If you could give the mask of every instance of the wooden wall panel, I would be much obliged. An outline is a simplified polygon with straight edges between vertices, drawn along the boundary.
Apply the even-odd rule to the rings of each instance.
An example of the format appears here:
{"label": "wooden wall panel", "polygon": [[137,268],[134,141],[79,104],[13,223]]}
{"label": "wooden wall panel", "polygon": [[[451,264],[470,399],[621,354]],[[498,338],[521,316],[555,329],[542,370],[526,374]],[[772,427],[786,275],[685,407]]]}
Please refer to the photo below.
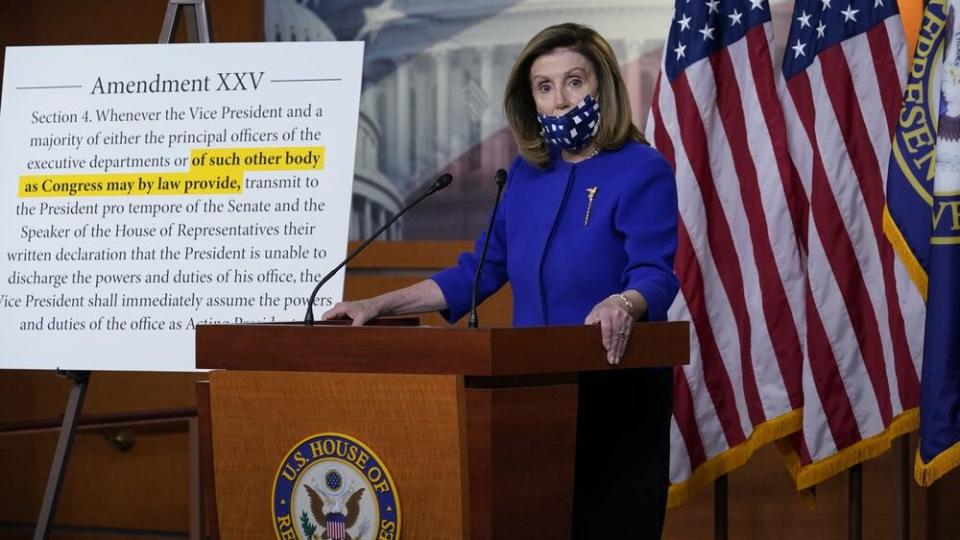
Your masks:
{"label": "wooden wall panel", "polygon": [[[83,410],[84,414],[106,414],[123,412],[194,407],[196,402],[192,386],[193,381],[206,377],[204,373],[152,373],[146,374],[138,372],[94,372],[89,383]],[[69,381],[49,371],[39,370],[0,371],[0,424],[28,420],[50,419],[63,414],[70,387]]]}
{"label": "wooden wall panel", "polygon": [[[455,264],[459,255],[465,251],[472,251],[475,243],[468,241],[451,241],[447,242],[433,241],[406,241],[404,242],[376,242],[372,244],[352,261],[349,266],[350,271],[376,271],[381,274],[406,270],[437,270]],[[348,250],[353,250],[359,242],[350,242]]]}
{"label": "wooden wall panel", "polygon": [[926,496],[925,513],[926,519],[924,523],[925,529],[919,529],[926,534],[913,538],[946,539],[955,539],[960,538],[960,499],[960,469],[956,469],[939,480],[932,488],[925,490]]}
{"label": "wooden wall panel", "polygon": [[[56,519],[57,525],[66,525],[163,531],[185,531],[189,516],[187,435],[184,422],[183,431],[172,430],[158,433],[137,434],[135,445],[125,452],[113,449],[100,432],[80,432],[75,441]],[[0,523],[33,523],[37,517],[58,434],[51,431],[20,436],[0,436],[0,474],[3,484],[0,488]]]}

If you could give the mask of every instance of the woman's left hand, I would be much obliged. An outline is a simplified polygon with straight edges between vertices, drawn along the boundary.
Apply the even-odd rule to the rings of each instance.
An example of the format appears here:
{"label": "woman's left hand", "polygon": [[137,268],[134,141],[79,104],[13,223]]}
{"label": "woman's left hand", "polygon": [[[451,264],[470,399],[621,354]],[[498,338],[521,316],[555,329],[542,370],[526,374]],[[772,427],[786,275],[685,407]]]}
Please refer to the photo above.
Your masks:
{"label": "woman's left hand", "polygon": [[633,315],[629,313],[622,300],[615,295],[611,295],[596,305],[587,316],[584,323],[590,325],[599,324],[601,328],[602,340],[603,345],[607,352],[607,360],[612,365],[618,365],[625,351],[634,320]]}

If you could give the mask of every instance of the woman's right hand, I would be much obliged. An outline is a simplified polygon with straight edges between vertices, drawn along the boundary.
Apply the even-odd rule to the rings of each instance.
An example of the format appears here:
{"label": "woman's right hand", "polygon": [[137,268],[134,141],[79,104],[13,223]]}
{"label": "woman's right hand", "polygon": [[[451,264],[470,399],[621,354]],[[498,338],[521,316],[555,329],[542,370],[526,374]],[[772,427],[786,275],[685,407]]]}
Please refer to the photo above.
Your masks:
{"label": "woman's right hand", "polygon": [[377,317],[386,316],[404,315],[446,309],[446,301],[440,288],[432,279],[427,279],[410,286],[374,297],[360,300],[339,302],[322,315],[322,320],[350,318],[353,326],[360,326]]}
{"label": "woman's right hand", "polygon": [[360,300],[340,302],[336,304],[322,315],[322,320],[328,320],[348,318],[352,320],[351,326],[361,326],[365,324],[369,321],[381,315],[381,304],[374,298]]}

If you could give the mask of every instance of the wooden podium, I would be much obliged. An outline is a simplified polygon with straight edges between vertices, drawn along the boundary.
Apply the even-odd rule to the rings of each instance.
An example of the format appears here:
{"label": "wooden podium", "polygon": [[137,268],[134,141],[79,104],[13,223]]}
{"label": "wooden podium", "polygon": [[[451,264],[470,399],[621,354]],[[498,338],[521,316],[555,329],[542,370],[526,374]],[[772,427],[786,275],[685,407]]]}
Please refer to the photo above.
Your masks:
{"label": "wooden podium", "polygon": [[400,506],[401,538],[412,540],[571,538],[578,372],[685,364],[689,356],[689,330],[687,322],[642,323],[634,327],[626,354],[619,367],[607,365],[598,326],[475,329],[389,326],[215,325],[197,327],[197,368],[211,369],[208,383],[198,383],[198,406],[201,423],[201,459],[206,459],[204,479],[210,533],[226,540],[275,538],[272,491],[282,461],[297,443],[317,433],[341,433],[360,441],[375,452],[392,476]]}

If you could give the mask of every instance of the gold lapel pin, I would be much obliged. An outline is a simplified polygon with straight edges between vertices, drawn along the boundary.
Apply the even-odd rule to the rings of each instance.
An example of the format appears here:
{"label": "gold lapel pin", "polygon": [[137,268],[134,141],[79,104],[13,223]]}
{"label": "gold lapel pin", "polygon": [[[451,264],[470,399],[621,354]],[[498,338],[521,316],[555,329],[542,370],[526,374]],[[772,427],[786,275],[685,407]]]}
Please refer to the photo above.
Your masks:
{"label": "gold lapel pin", "polygon": [[598,186],[594,186],[586,189],[588,200],[588,205],[585,216],[584,222],[584,226],[587,226],[589,220],[593,202],[595,197],[598,190]]}

